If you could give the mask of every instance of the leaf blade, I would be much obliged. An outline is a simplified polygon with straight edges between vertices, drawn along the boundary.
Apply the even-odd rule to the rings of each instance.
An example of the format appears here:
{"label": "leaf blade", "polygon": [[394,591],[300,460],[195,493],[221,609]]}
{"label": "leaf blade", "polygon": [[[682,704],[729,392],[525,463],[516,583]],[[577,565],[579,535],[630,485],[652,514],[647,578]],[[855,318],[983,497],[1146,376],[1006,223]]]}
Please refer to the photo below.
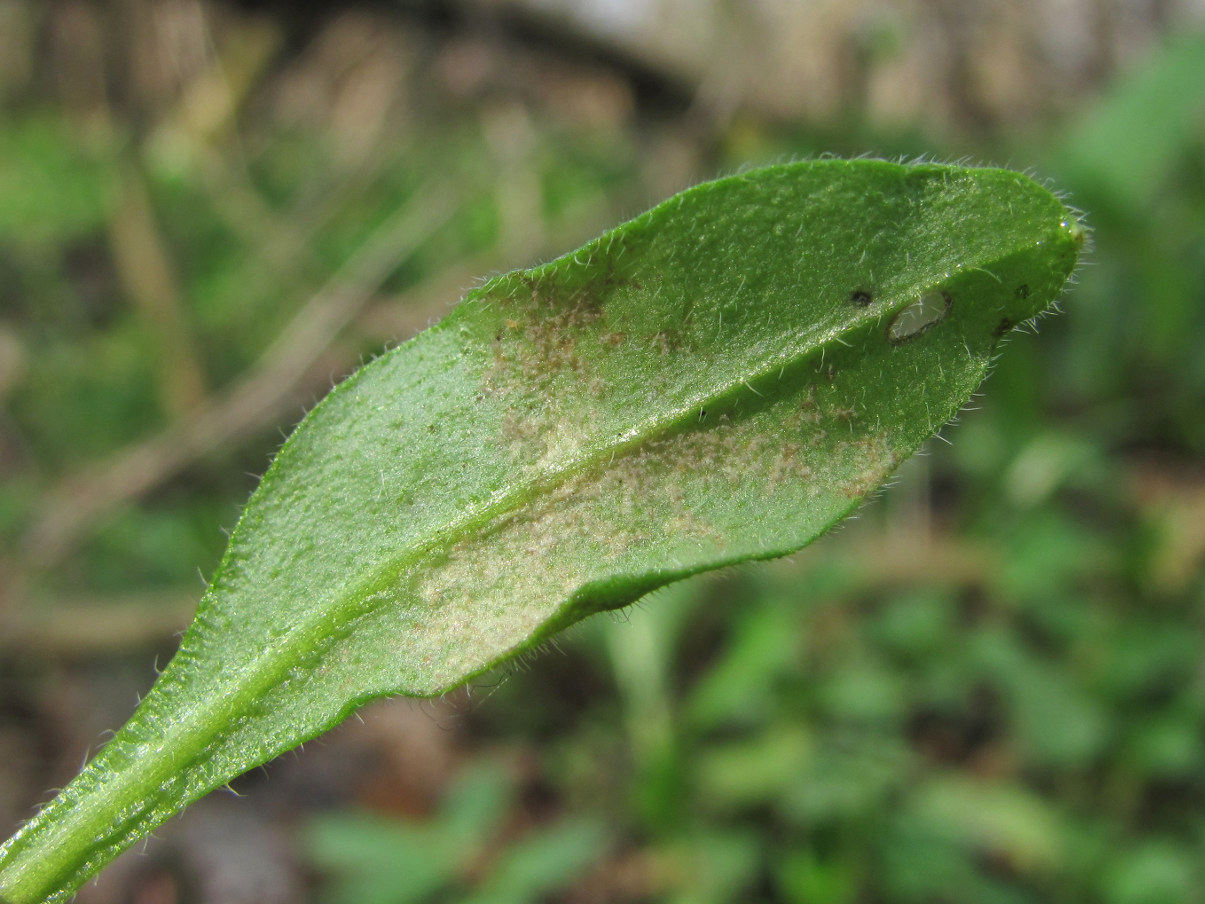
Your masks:
{"label": "leaf blade", "polygon": [[[1082,227],[1056,197],[1021,175],[1000,171],[825,160],[768,168],[693,188],[556,262],[489,280],[439,324],[352,375],[311,412],[288,440],[249,503],[179,653],[126,728],[66,791],[0,851],[0,893],[14,902],[66,895],[104,862],[190,800],[334,725],[361,702],[385,694],[438,695],[594,611],[628,604],[657,586],[710,568],[790,553],[825,532],[957,411],[984,378],[999,338],[1052,303],[1073,268],[1083,239]],[[85,852],[74,863],[32,860],[33,852],[60,845]],[[115,821],[89,801],[119,804]]]}

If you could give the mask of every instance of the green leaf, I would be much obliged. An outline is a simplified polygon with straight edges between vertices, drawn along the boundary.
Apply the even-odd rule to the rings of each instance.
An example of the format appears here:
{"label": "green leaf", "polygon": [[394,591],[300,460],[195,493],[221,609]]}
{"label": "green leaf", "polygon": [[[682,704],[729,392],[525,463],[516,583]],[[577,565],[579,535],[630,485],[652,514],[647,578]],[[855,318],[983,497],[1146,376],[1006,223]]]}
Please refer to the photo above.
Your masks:
{"label": "green leaf", "polygon": [[605,837],[597,826],[587,821],[563,820],[537,832],[521,837],[511,845],[479,888],[461,900],[461,904],[526,904],[547,900],[549,895],[600,858],[605,849]]}
{"label": "green leaf", "polygon": [[762,169],[695,187],[551,264],[490,279],[438,325],[366,366],[335,389],[295,430],[253,495],[178,654],[124,729],[71,784],[0,851],[0,895],[12,904],[61,899],[127,846],[196,797],[332,726],[367,699],[389,694],[437,695],[526,650],[592,612],[627,605],[658,586],[707,569],[796,551],[841,518],[962,406],[983,379],[1002,335],[1051,306],[1075,265],[1085,231],[1060,200],[1025,176],[1003,170],[827,160]]}
{"label": "green leaf", "polygon": [[1199,132],[1201,115],[1205,112],[1205,34],[1191,32],[1173,37],[1144,62],[1121,76],[1072,128],[1062,148],[1059,163],[1066,172],[1116,210],[1136,211],[1147,207],[1181,156],[1192,153],[1194,131]]}
{"label": "green leaf", "polygon": [[488,763],[457,777],[433,819],[415,824],[369,814],[341,813],[315,819],[306,835],[306,846],[315,865],[333,877],[328,898],[335,904],[406,904],[423,901],[457,883],[483,854],[505,815],[511,796],[510,782],[502,771]]}

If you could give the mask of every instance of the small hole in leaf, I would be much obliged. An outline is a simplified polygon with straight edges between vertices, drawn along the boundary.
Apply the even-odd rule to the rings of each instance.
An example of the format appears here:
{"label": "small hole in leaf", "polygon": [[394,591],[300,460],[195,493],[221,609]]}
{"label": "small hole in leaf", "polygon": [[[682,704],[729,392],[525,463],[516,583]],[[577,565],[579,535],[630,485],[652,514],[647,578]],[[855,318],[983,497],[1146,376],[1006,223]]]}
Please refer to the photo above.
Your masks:
{"label": "small hole in leaf", "polygon": [[892,343],[899,344],[916,338],[946,317],[950,312],[952,301],[948,294],[939,290],[932,290],[922,294],[919,298],[900,311],[891,322],[888,332],[888,336]]}
{"label": "small hole in leaf", "polygon": [[859,289],[850,294],[849,299],[851,303],[858,307],[867,307],[872,303],[873,299],[871,293],[863,289]]}

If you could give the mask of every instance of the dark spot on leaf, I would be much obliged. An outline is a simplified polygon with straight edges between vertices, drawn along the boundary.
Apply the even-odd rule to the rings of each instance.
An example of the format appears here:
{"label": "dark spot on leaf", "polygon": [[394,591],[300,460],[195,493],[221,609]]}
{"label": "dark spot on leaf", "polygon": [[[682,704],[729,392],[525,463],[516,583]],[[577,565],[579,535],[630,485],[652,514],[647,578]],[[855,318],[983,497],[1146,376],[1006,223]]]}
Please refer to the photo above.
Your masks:
{"label": "dark spot on leaf", "polygon": [[867,307],[873,302],[873,297],[871,293],[863,289],[858,289],[851,293],[848,300],[854,305],[858,307]]}
{"label": "dark spot on leaf", "polygon": [[1004,317],[993,331],[992,335],[997,338],[1001,337],[1011,330],[1015,325],[1010,318]]}
{"label": "dark spot on leaf", "polygon": [[1021,284],[1016,288],[1015,294],[1018,299],[1025,299],[1029,297],[1030,291],[1028,284]]}

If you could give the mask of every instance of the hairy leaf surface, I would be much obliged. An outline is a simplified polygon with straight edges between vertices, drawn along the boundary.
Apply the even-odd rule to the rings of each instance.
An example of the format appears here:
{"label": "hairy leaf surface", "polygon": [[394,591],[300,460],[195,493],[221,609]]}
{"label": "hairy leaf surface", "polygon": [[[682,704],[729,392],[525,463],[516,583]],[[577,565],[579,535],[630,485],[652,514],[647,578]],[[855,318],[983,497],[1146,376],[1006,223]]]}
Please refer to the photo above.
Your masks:
{"label": "hairy leaf surface", "polygon": [[126,727],[70,786],[0,852],[0,893],[13,903],[63,898],[116,853],[199,795],[334,725],[362,702],[384,694],[438,695],[596,611],[627,605],[660,585],[711,568],[796,551],[841,518],[962,406],[983,379],[1002,336],[1053,303],[1077,261],[1084,229],[1059,200],[1027,177],[1002,170],[821,160],[758,170],[692,188],[560,260],[486,281],[442,322],[356,372],[314,409],[285,444],[248,505],[178,654]]}

